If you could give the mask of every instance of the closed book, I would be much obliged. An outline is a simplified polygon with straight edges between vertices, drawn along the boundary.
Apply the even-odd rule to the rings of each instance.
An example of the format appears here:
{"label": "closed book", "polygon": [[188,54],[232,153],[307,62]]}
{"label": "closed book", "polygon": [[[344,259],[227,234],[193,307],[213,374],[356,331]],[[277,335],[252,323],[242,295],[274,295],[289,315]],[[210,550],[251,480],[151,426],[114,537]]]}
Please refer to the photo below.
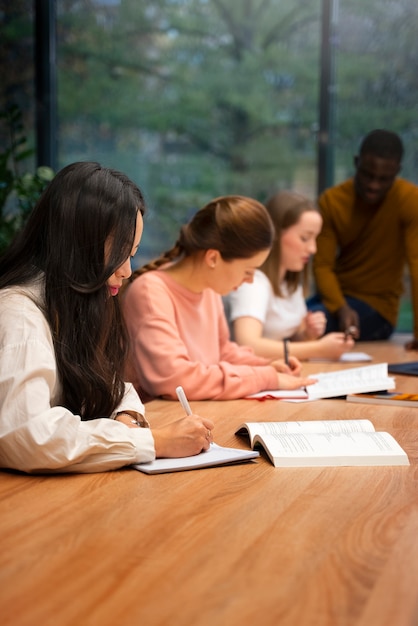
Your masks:
{"label": "closed book", "polygon": [[377,404],[383,404],[391,406],[416,407],[418,408],[418,394],[393,392],[382,392],[380,393],[373,393],[353,394],[347,395],[346,400],[350,402]]}

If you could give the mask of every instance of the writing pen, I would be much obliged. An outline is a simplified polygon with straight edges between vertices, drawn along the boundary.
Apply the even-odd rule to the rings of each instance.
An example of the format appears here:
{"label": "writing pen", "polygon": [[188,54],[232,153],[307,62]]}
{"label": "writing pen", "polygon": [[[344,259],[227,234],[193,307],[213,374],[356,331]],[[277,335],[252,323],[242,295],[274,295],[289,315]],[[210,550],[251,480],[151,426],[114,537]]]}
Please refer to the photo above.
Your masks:
{"label": "writing pen", "polygon": [[[181,385],[176,388],[176,393],[179,400],[186,413],[186,415],[192,415],[192,411],[191,409],[185,393]],[[209,429],[207,432],[207,438],[209,442],[211,447],[214,445],[213,442],[210,442],[211,435],[211,431]]]}
{"label": "writing pen", "polygon": [[285,364],[289,366],[289,354],[288,343],[289,341],[286,337],[283,341],[284,353],[284,360]]}
{"label": "writing pen", "polygon": [[179,400],[182,406],[186,413],[186,415],[192,415],[192,411],[191,409],[185,393],[182,387],[178,386],[176,389],[176,393]]}

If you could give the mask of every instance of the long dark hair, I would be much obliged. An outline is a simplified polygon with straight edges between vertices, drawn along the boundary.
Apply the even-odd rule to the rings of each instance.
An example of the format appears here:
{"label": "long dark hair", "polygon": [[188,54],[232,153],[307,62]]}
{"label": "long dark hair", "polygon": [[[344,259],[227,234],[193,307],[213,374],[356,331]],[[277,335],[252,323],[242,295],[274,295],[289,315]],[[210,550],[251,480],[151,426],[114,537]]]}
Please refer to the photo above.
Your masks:
{"label": "long dark hair", "polygon": [[210,249],[218,250],[224,261],[249,258],[261,251],[271,248],[274,237],[274,227],[265,207],[261,203],[254,199],[242,196],[231,195],[216,198],[199,210],[192,218],[189,223],[181,228],[178,239],[173,247],[159,257],[135,271],[130,278],[131,282],[138,276],[148,271],[154,270],[166,263],[182,256],[191,256],[196,253]]}
{"label": "long dark hair", "polygon": [[63,405],[85,419],[110,416],[124,395],[123,370],[128,344],[117,297],[109,297],[106,281],[128,258],[133,247],[137,214],[146,210],[141,190],[124,174],[92,162],[79,162],[67,166],[56,175],[38,201],[25,226],[0,260],[0,288],[27,284],[42,276],[44,280],[44,313],[51,328],[58,371],[63,391]]}

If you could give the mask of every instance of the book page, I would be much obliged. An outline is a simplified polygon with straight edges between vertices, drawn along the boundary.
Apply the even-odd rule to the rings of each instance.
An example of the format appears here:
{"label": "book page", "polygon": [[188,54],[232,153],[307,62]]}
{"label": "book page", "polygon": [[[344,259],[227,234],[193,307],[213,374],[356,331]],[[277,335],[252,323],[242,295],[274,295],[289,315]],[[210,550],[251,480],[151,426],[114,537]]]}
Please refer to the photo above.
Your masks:
{"label": "book page", "polygon": [[300,421],[276,422],[248,422],[242,425],[236,432],[240,432],[243,429],[247,430],[250,437],[251,447],[253,444],[254,438],[257,434],[262,435],[298,434],[303,433],[332,433],[368,431],[375,431],[374,427],[371,420],[361,419],[359,420],[322,420]]}
{"label": "book page", "polygon": [[358,393],[370,391],[377,391],[395,388],[394,378],[388,377],[386,363],[380,364],[346,369],[333,372],[321,373],[315,375],[317,382],[306,388],[309,398],[314,399],[343,396],[349,393]]}
{"label": "book page", "polygon": [[278,434],[256,435],[254,442],[262,445],[276,467],[329,466],[360,465],[370,466],[381,465],[408,465],[409,461],[406,454],[393,437],[389,433],[377,432],[353,432],[347,433]]}
{"label": "book page", "polygon": [[395,382],[394,378],[388,376],[388,366],[386,362],[378,364],[360,367],[348,368],[331,372],[313,374],[310,376],[318,381],[302,389],[288,391],[282,390],[266,390],[245,397],[248,399],[256,398],[261,399],[274,398],[289,402],[305,402],[325,398],[330,398],[344,396],[351,394],[395,389]]}

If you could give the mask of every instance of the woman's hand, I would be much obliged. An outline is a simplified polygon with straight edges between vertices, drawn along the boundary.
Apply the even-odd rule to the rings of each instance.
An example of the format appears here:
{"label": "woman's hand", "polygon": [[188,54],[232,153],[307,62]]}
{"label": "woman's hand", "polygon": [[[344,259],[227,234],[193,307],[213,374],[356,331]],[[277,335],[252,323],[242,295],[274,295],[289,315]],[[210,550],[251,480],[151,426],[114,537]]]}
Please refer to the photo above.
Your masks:
{"label": "woman's hand", "polygon": [[157,458],[164,457],[184,457],[196,455],[209,448],[210,444],[213,440],[212,431],[214,427],[214,423],[210,420],[196,415],[191,415],[182,418],[163,427],[152,428],[152,431]]}
{"label": "woman's hand", "polygon": [[295,376],[299,376],[302,368],[302,364],[297,358],[293,356],[289,356],[288,360],[289,364],[286,364],[283,359],[279,359],[271,362],[271,364],[276,370],[278,372],[284,373]]}
{"label": "woman's hand", "polygon": [[[183,457],[192,456],[199,453],[203,450],[207,450],[213,440],[212,433],[214,426],[212,420],[195,415],[190,415],[173,422],[166,426],[157,428],[152,428],[152,431],[157,458],[164,457]],[[125,424],[130,428],[149,427],[148,423],[143,416],[132,412],[122,412],[117,415],[115,419]]]}
{"label": "woman's hand", "polygon": [[321,311],[317,311],[315,312],[308,312],[306,316],[304,321],[305,325],[305,336],[307,340],[313,340],[317,339],[323,335],[325,331],[326,327],[326,318],[325,314]]}
{"label": "woman's hand", "polygon": [[307,377],[298,377],[284,373],[279,373],[277,376],[278,381],[277,385],[277,389],[289,390],[293,390],[305,387],[315,383],[318,379]]}
{"label": "woman's hand", "polygon": [[316,357],[322,358],[326,358],[338,360],[342,354],[352,349],[355,343],[353,338],[349,335],[346,336],[344,333],[333,332],[325,335],[316,341],[317,351]]}

